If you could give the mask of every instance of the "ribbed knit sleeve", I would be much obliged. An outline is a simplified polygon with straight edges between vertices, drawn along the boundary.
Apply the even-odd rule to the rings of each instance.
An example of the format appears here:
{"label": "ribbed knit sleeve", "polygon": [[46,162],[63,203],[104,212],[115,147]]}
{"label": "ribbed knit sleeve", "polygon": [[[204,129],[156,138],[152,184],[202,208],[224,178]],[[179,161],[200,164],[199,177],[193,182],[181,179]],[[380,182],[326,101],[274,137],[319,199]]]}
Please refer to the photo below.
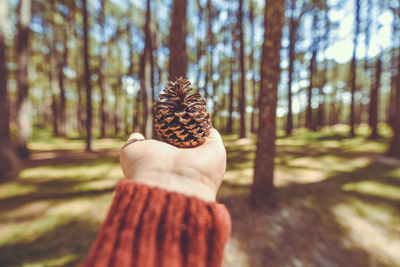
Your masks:
{"label": "ribbed knit sleeve", "polygon": [[192,266],[198,267],[202,266],[206,267],[221,266],[224,248],[229,236],[231,227],[230,216],[224,205],[210,202],[206,202],[197,198],[171,192],[137,183],[131,180],[123,179],[119,183],[109,212],[93,244],[87,257],[82,266],[115,266],[122,267],[126,266],[143,267],[163,266],[167,267]]}

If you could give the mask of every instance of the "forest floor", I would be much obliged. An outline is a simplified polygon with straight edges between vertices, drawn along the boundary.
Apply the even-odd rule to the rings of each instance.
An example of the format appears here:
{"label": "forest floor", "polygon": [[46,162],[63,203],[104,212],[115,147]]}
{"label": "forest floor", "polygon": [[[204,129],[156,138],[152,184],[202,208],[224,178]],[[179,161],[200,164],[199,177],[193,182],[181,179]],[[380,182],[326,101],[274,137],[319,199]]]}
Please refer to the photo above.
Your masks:
{"label": "forest floor", "polygon": [[[228,157],[227,173],[217,199],[228,207],[233,220],[232,235],[226,250],[224,266],[263,266],[400,266],[400,160],[384,156],[388,141],[388,133],[384,129],[385,137],[375,141],[367,140],[365,128],[360,128],[356,138],[348,138],[344,127],[340,126],[314,133],[298,130],[290,137],[278,136],[275,181],[279,207],[273,210],[266,208],[255,210],[250,209],[248,204],[249,190],[252,181],[255,146],[253,139],[238,139],[235,135],[224,136]],[[23,163],[24,168],[18,180],[5,183],[0,186],[0,266],[75,266],[83,259],[105,216],[112,199],[114,187],[122,175],[118,162],[118,152],[124,141],[108,139],[96,140],[94,147],[96,152],[83,152],[83,141],[38,137],[29,145],[33,152],[30,159]]]}

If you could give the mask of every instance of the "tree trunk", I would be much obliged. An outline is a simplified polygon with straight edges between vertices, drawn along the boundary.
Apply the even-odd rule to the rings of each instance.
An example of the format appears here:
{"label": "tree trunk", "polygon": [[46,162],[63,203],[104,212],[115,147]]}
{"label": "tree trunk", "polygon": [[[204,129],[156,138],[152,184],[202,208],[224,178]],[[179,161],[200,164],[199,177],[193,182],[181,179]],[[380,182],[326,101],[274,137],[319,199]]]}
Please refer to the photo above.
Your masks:
{"label": "tree trunk", "polygon": [[[85,122],[86,120],[85,115],[87,115],[83,111],[83,105],[84,99],[83,101],[82,82],[82,74],[83,72],[81,66],[81,62],[79,58],[78,57],[74,57],[73,63],[75,67],[76,75],[75,80],[76,90],[78,97],[78,101],[77,105],[76,114],[77,126],[80,138],[84,139],[83,138],[85,134]],[[80,40],[81,38],[79,34],[79,30],[78,28],[74,28],[72,33],[74,36],[76,40]],[[78,12],[74,12],[76,13],[70,13],[75,17],[75,21],[76,20],[78,16]],[[72,26],[72,17],[67,17],[69,18],[69,20],[68,24]],[[82,49],[81,43],[80,45],[79,43],[78,49]]]}
{"label": "tree trunk", "polygon": [[[230,74],[229,95],[229,106],[228,108],[229,112],[227,124],[226,128],[226,132],[229,134],[232,134],[233,132],[233,109],[234,91],[233,72],[234,72],[233,68],[234,68],[233,64],[234,61],[232,57],[231,58],[230,70]],[[232,53],[234,53],[233,50]]]}
{"label": "tree trunk", "polygon": [[322,71],[323,73],[322,82],[320,83],[319,90],[319,104],[317,114],[317,125],[319,129],[325,125],[325,95],[323,91],[323,88],[324,86],[327,82],[326,71],[328,67],[326,62],[327,62],[325,58],[324,70]]}
{"label": "tree trunk", "polygon": [[353,41],[353,54],[351,62],[350,70],[351,80],[351,96],[350,117],[350,136],[353,137],[355,136],[355,132],[354,128],[355,124],[355,95],[356,89],[357,69],[356,54],[358,42],[358,37],[360,29],[360,0],[355,0],[355,7],[356,5],[355,14],[355,31]]}
{"label": "tree trunk", "polygon": [[371,132],[370,139],[376,139],[379,137],[378,132],[377,126],[378,120],[378,102],[380,83],[380,79],[382,71],[381,55],[378,55],[376,65],[375,86],[371,87],[370,95],[369,114],[369,125],[371,129]]}
{"label": "tree trunk", "polygon": [[[372,17],[373,19],[372,12],[374,7],[373,6],[372,0],[367,0],[366,2],[367,6],[366,7],[365,26],[364,25],[365,32],[364,47],[365,45],[364,67],[364,72],[367,76],[368,77],[372,77],[372,73],[370,73],[369,61],[368,52],[369,54],[370,40],[371,31]],[[368,107],[362,103],[363,95],[360,100],[360,104],[359,113],[357,117],[358,124],[359,123],[363,123],[364,108]],[[364,82],[370,87],[370,91],[371,93],[374,89],[372,83],[371,78]]]}
{"label": "tree trunk", "polygon": [[169,64],[169,80],[174,81],[180,77],[186,77],[187,67],[188,64],[187,61],[186,44],[187,28],[186,16],[187,12],[187,0],[174,0],[171,18],[171,23],[169,39],[169,47],[170,51]]}
{"label": "tree trunk", "polygon": [[78,127],[78,130],[81,138],[83,138],[84,134],[84,130],[85,126],[84,126],[86,119],[84,116],[84,112],[82,110],[83,101],[82,92],[82,88],[81,83],[82,81],[80,73],[78,72],[76,79],[76,87],[78,98],[77,111],[76,115]]}
{"label": "tree trunk", "polygon": [[312,52],[312,55],[309,69],[310,75],[309,80],[309,84],[307,98],[306,120],[306,128],[310,129],[311,130],[313,129],[313,125],[312,106],[312,94],[313,84],[314,74],[316,62],[317,55],[317,51],[316,50]]}
{"label": "tree trunk", "polygon": [[289,23],[289,56],[288,79],[288,110],[286,128],[286,132],[287,136],[292,134],[293,125],[292,102],[292,85],[294,65],[295,55],[295,44],[296,30],[294,18],[295,6],[295,1],[291,0],[291,15]]}
{"label": "tree trunk", "polygon": [[125,135],[128,135],[130,132],[128,119],[129,115],[129,111],[127,107],[129,101],[128,94],[125,89],[124,91],[123,89],[124,94],[124,98],[125,100],[124,104],[125,104],[123,108],[124,120],[124,131]]}
{"label": "tree trunk", "polygon": [[145,37],[145,44],[143,56],[143,65],[141,81],[141,87],[143,99],[143,118],[142,131],[143,135],[147,138],[151,138],[153,133],[152,126],[152,110],[150,110],[152,106],[151,96],[153,95],[152,90],[152,73],[151,60],[152,62],[151,31],[150,27],[151,19],[151,10],[150,8],[151,4],[150,0],[147,0],[146,15],[146,19],[144,27]]}
{"label": "tree trunk", "polygon": [[100,109],[100,138],[106,137],[106,124],[107,120],[106,107],[106,84],[104,72],[104,58],[103,54],[105,50],[106,46],[104,39],[105,34],[105,0],[101,0],[101,9],[99,15],[99,22],[101,30],[102,39],[100,41],[99,50],[99,68],[98,72],[99,74],[98,83],[99,81],[100,95],[101,97],[99,111]]}
{"label": "tree trunk", "polygon": [[[388,152],[389,155],[397,157],[400,157],[400,75],[397,75],[396,86],[395,107],[395,114],[393,131],[393,135],[390,146]],[[397,73],[400,73],[400,48],[399,46],[397,65]]]}
{"label": "tree trunk", "polygon": [[257,103],[257,93],[256,89],[255,70],[254,54],[255,46],[255,29],[254,16],[255,18],[254,9],[254,2],[255,1],[251,0],[250,5],[250,14],[249,19],[250,17],[251,31],[251,48],[250,63],[250,67],[252,71],[252,83],[253,103],[253,107],[251,115],[251,125],[250,127],[251,133],[255,133],[256,131],[255,119],[256,115]]}
{"label": "tree trunk", "polygon": [[[129,54],[129,59],[128,74],[127,72],[128,77],[132,78],[133,80],[134,72],[134,55],[135,57],[134,49],[134,45],[132,39],[133,38],[131,30],[132,26],[130,22],[128,22],[126,28],[127,36],[128,40]],[[135,95],[137,96],[134,95],[132,101],[133,106],[132,111],[132,132],[139,131],[139,107],[138,102],[139,94]],[[126,126],[126,130],[129,134],[129,125]]]}
{"label": "tree trunk", "polygon": [[60,132],[60,136],[65,137],[66,137],[66,124],[67,120],[66,113],[67,105],[65,87],[65,80],[64,69],[68,64],[68,48],[67,43],[68,41],[67,30],[64,30],[63,35],[63,42],[64,48],[61,61],[59,63],[57,68],[58,74],[58,79],[60,91],[60,126],[59,128]]}
{"label": "tree trunk", "polygon": [[387,111],[387,116],[386,121],[391,127],[393,131],[394,129],[395,120],[396,114],[396,99],[395,97],[396,93],[397,81],[399,74],[397,73],[396,56],[396,51],[395,47],[400,45],[399,41],[400,37],[400,29],[399,25],[400,19],[400,8],[392,9],[393,15],[391,38],[392,40],[391,67],[391,87],[389,95],[389,101]]}
{"label": "tree trunk", "polygon": [[[213,81],[214,68],[213,64],[215,43],[215,38],[214,34],[212,30],[212,26],[214,23],[214,18],[215,16],[214,11],[214,7],[212,6],[212,2],[209,0],[207,2],[207,31],[206,46],[209,50],[209,57],[207,53],[206,75],[205,86],[205,90],[208,96],[206,99],[207,101],[209,96],[212,104],[213,110],[211,114],[212,123],[214,123],[215,117],[215,109],[216,111],[215,105],[216,87],[214,79]],[[208,88],[212,88],[212,94],[210,89]]]}
{"label": "tree trunk", "polygon": [[100,65],[102,65],[102,60],[100,60],[99,67],[99,75],[98,79],[101,99],[100,100],[100,108],[99,106],[100,114],[100,138],[105,138],[106,136],[106,124],[107,120],[106,109],[105,104],[106,106],[106,97],[105,80],[104,82],[105,77],[103,74],[103,67],[101,66]]}
{"label": "tree trunk", "polygon": [[329,35],[330,37],[331,24],[329,18],[328,11],[328,7],[325,2],[324,7],[324,21],[325,23],[324,28],[325,32],[322,36],[322,48],[324,56],[324,61],[322,73],[322,81],[319,86],[319,103],[317,117],[317,124],[318,128],[324,127],[326,123],[326,108],[325,110],[326,99],[325,94],[323,90],[328,81],[328,77],[329,62],[326,56],[326,51],[330,45],[330,41]]}
{"label": "tree trunk", "polygon": [[6,52],[5,34],[4,29],[7,19],[7,1],[0,1],[0,147],[1,145],[0,154],[0,183],[6,180],[12,179],[17,177],[19,169],[19,161],[12,147],[10,137],[10,128],[9,121],[10,123],[9,101],[7,87],[7,69],[6,65],[7,61]]}
{"label": "tree trunk", "polygon": [[276,133],[276,113],[278,85],[280,78],[280,54],[285,2],[284,0],[276,0],[274,1],[266,1],[264,21],[264,40],[262,48],[262,53],[260,71],[261,82],[259,104],[259,122],[256,154],[254,172],[254,182],[251,189],[251,196],[250,200],[253,207],[260,207],[266,204],[272,206],[276,206],[276,201],[274,193],[273,177],[274,169],[275,143]]}
{"label": "tree trunk", "polygon": [[[49,60],[49,77],[51,92],[51,106],[52,112],[53,134],[55,137],[60,136],[60,116],[59,110],[60,112],[58,97],[60,93],[59,72],[58,55],[56,46],[57,46],[57,38],[56,34],[57,32],[53,17],[53,13],[51,13],[49,21],[49,27],[51,27],[51,36],[48,41],[48,46],[50,47]],[[51,11],[55,12],[54,2],[51,2]]]}
{"label": "tree trunk", "polygon": [[16,55],[17,69],[16,73],[17,87],[17,126],[18,130],[17,137],[17,149],[19,154],[22,158],[26,158],[29,156],[28,141],[31,135],[31,103],[28,97],[28,92],[29,88],[28,79],[29,53],[29,27],[31,20],[31,0],[20,0],[18,6],[17,38],[16,43]]}
{"label": "tree trunk", "polygon": [[317,61],[316,63],[318,52],[320,39],[318,31],[318,11],[315,7],[313,12],[312,31],[312,35],[313,35],[311,48],[312,54],[309,70],[310,74],[309,81],[308,94],[307,99],[308,99],[307,103],[306,116],[306,127],[311,130],[315,130],[316,125],[313,121],[312,106],[312,92],[314,84],[313,83],[314,78],[314,74],[316,67]]}
{"label": "tree trunk", "polygon": [[50,64],[49,75],[51,91],[51,97],[52,101],[51,106],[52,112],[53,134],[54,136],[58,136],[60,135],[59,126],[59,110],[57,98],[58,92],[59,90],[57,81],[56,70],[56,56],[54,55],[55,51],[55,49],[52,44],[52,48],[50,50],[51,55]]}
{"label": "tree trunk", "polygon": [[[213,18],[212,11],[211,2],[212,1],[208,0],[206,5],[207,11],[207,27],[206,40],[206,44],[205,46],[209,49],[209,53],[206,54],[206,59],[205,80],[205,84],[204,89],[206,102],[210,99],[211,90],[209,90],[210,86],[210,80],[212,80],[213,70],[214,47],[214,38],[212,30]],[[212,98],[211,101],[213,102]]]}
{"label": "tree trunk", "polygon": [[243,20],[243,0],[239,0],[238,18],[239,34],[240,49],[239,50],[239,66],[241,75],[240,80],[239,102],[240,124],[239,138],[247,137],[246,120],[246,96],[245,83],[246,77],[244,57],[244,48],[245,44],[244,43]]}
{"label": "tree trunk", "polygon": [[114,135],[117,136],[118,136],[120,130],[119,123],[119,92],[122,85],[121,83],[121,79],[119,78],[118,82],[115,86],[114,84],[115,103],[114,110]]}
{"label": "tree trunk", "polygon": [[[228,104],[229,102],[228,110],[229,112],[228,119],[226,127],[226,131],[229,135],[233,133],[233,113],[234,91],[234,83],[233,79],[234,71],[235,71],[234,66],[236,51],[235,42],[236,40],[234,36],[235,31],[235,27],[232,22],[231,29],[231,52],[232,54],[230,58],[230,64],[229,85],[229,99]],[[229,12],[229,17],[233,18],[233,13],[232,8],[230,5]]]}
{"label": "tree trunk", "polygon": [[92,151],[92,100],[91,79],[91,75],[89,65],[89,35],[88,30],[89,26],[88,23],[88,19],[87,0],[83,0],[83,26],[84,58],[85,83],[86,89],[86,115],[87,113],[86,120],[86,151]]}
{"label": "tree trunk", "polygon": [[[196,62],[198,62],[199,63],[205,52],[205,49],[206,45],[201,39],[201,37],[197,37],[196,44]],[[198,18],[199,20],[198,25],[203,25],[204,15],[204,9],[201,4],[200,0],[196,0],[196,3],[198,11]],[[202,74],[202,68],[201,64],[197,64],[198,68],[197,70],[196,83],[196,89],[197,87],[199,91],[200,89],[200,81]],[[207,101],[208,98],[208,94],[206,86],[203,87],[204,96]],[[208,78],[207,73],[206,71],[205,84],[207,84],[207,80]],[[208,59],[207,55],[206,54],[206,59]],[[206,63],[206,69],[208,65]]]}
{"label": "tree trunk", "polygon": [[65,137],[66,137],[66,101],[65,90],[64,75],[63,71],[64,63],[60,63],[58,69],[58,77],[60,92],[60,125],[59,130],[60,136]]}
{"label": "tree trunk", "polygon": [[0,1],[0,142],[10,144],[10,122],[9,101],[7,87],[7,79],[8,73],[6,64],[7,64],[6,50],[5,35],[5,30],[7,11],[7,1]]}

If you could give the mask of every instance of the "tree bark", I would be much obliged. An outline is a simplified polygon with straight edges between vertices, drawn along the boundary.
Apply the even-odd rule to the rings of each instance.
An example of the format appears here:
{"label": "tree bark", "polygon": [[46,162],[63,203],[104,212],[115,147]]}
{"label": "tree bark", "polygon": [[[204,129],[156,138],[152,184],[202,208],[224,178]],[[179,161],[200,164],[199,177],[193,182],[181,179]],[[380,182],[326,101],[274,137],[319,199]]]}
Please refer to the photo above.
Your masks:
{"label": "tree bark", "polygon": [[[210,94],[213,95],[214,93],[211,94],[209,89],[210,87],[210,81],[214,72],[213,69],[214,47],[214,36],[212,31],[213,17],[213,13],[212,9],[211,2],[212,1],[208,0],[206,5],[207,13],[207,26],[206,41],[206,45],[204,45],[208,48],[209,52],[206,55],[206,67],[205,72],[206,70],[205,79],[205,84],[204,89],[206,102],[210,98]],[[214,103],[213,99],[211,97],[211,101]],[[211,82],[212,85],[212,80]]]}
{"label": "tree bark", "polygon": [[[83,138],[85,134],[84,132],[85,130],[85,123],[86,119],[85,116],[85,112],[83,112],[83,107],[82,78],[82,74],[83,72],[81,66],[81,62],[79,58],[78,57],[74,57],[73,62],[75,69],[76,72],[75,83],[78,100],[76,111],[76,116],[77,126],[80,138]],[[76,40],[80,40],[81,38],[79,34],[79,29],[75,27],[72,33],[74,36]],[[73,15],[75,20],[77,20],[78,14],[79,16],[78,12],[71,12],[71,15]],[[69,25],[72,25],[72,17],[67,17],[71,20],[69,20]],[[82,49],[81,43],[80,45],[79,43],[78,48],[78,49]]]}
{"label": "tree bark", "polygon": [[322,36],[323,41],[322,42],[322,48],[324,56],[324,60],[322,74],[322,81],[319,86],[319,98],[317,118],[317,124],[318,128],[323,128],[326,124],[326,111],[325,107],[326,101],[326,97],[323,89],[327,83],[328,79],[328,74],[329,62],[326,56],[326,51],[330,44],[329,38],[331,29],[331,24],[329,18],[328,11],[328,7],[324,1],[323,7],[324,9],[324,21],[325,23],[324,28],[325,32]]}
{"label": "tree bark", "polygon": [[151,65],[152,57],[151,31],[150,27],[151,17],[151,11],[150,7],[151,5],[151,1],[147,0],[146,15],[146,19],[144,27],[145,37],[145,44],[143,56],[143,65],[141,81],[141,87],[143,99],[143,118],[142,131],[143,135],[147,138],[151,138],[153,131],[152,127],[153,123],[152,116],[152,103],[151,99],[153,94],[152,89],[153,84],[151,80],[152,80],[152,69]]}
{"label": "tree bark", "polygon": [[306,128],[310,129],[311,130],[315,130],[316,123],[313,122],[312,99],[312,92],[314,84],[313,83],[314,77],[314,73],[316,68],[318,51],[319,47],[320,37],[318,31],[318,11],[315,7],[313,11],[312,32],[312,44],[311,48],[312,54],[309,70],[310,74],[309,81],[308,93],[307,97],[308,101],[307,100],[306,119]]}
{"label": "tree bark", "polygon": [[251,133],[255,133],[256,131],[256,126],[255,122],[256,118],[257,102],[257,92],[256,88],[255,71],[255,62],[254,58],[255,42],[255,25],[254,2],[255,1],[251,0],[250,5],[250,16],[249,16],[251,27],[251,49],[250,62],[250,67],[252,71],[252,85],[253,103],[253,107],[251,115],[251,124],[250,129]]}
{"label": "tree bark", "polygon": [[[395,114],[393,131],[393,135],[390,146],[388,152],[389,155],[397,157],[400,157],[400,75],[397,75],[396,86],[395,107]],[[398,49],[397,71],[400,73],[400,46]]]}
{"label": "tree bark", "polygon": [[[65,85],[65,80],[64,69],[68,64],[68,54],[69,52],[67,43],[68,41],[68,30],[64,28],[63,31],[63,49],[62,56],[58,63],[57,70],[58,74],[58,78],[60,93],[60,126],[59,128],[60,132],[60,136],[65,137],[66,137],[66,132],[67,132],[66,128],[67,118],[66,114],[67,104]],[[69,28],[69,25],[65,26]]]}
{"label": "tree bark", "polygon": [[313,83],[315,67],[316,64],[317,52],[315,49],[312,53],[312,55],[309,69],[310,75],[309,80],[309,84],[307,98],[306,120],[306,128],[310,129],[311,130],[313,129],[313,125],[312,106],[312,95]]}
{"label": "tree bark", "polygon": [[98,79],[101,97],[99,111],[100,109],[100,138],[106,137],[106,124],[107,120],[106,107],[106,78],[104,74],[104,59],[103,55],[106,45],[104,40],[105,30],[105,0],[101,0],[101,9],[99,15],[99,22],[101,30],[102,38],[99,45],[99,79]]}
{"label": "tree bark", "polygon": [[378,120],[378,102],[380,83],[380,79],[382,71],[382,68],[381,55],[379,55],[376,63],[375,84],[376,85],[371,87],[370,95],[369,112],[369,125],[371,129],[371,132],[370,139],[376,139],[379,137],[378,132],[377,126]]}
{"label": "tree bark", "polygon": [[[196,84],[196,88],[200,89],[200,80],[202,71],[201,66],[199,63],[205,51],[205,49],[203,45],[203,43],[199,37],[197,37],[196,44],[196,55],[197,69]],[[200,0],[196,0],[196,4],[198,11],[198,17],[199,21],[198,24],[201,25],[203,24],[203,17],[204,9],[201,4]],[[196,35],[199,36],[200,36],[200,34]]]}
{"label": "tree bark", "polygon": [[245,44],[244,43],[243,20],[243,0],[239,0],[238,18],[239,34],[239,40],[240,44],[239,53],[239,66],[241,75],[240,80],[239,102],[240,124],[239,138],[247,137],[246,118],[246,95],[245,82],[246,78],[245,63],[244,48]]}
{"label": "tree bark", "polygon": [[389,95],[389,101],[387,111],[387,116],[386,121],[391,127],[393,131],[394,129],[395,120],[396,114],[396,102],[395,97],[396,93],[397,81],[399,74],[397,73],[396,58],[396,51],[395,47],[400,45],[399,41],[400,37],[399,25],[400,19],[400,7],[396,8],[392,8],[392,13],[393,17],[391,33],[392,44],[391,63],[391,87]]}
{"label": "tree bark", "polygon": [[355,0],[355,7],[356,5],[355,14],[355,31],[353,41],[353,54],[351,62],[350,70],[351,90],[351,96],[350,117],[350,136],[353,137],[355,136],[355,97],[356,87],[357,71],[357,67],[356,54],[358,42],[358,37],[360,30],[360,0]]}
{"label": "tree bark", "polygon": [[84,117],[85,113],[85,112],[82,111],[83,102],[82,91],[82,85],[81,87],[82,79],[80,74],[78,71],[76,79],[76,87],[78,98],[77,111],[76,115],[77,121],[78,130],[80,134],[80,137],[83,138],[86,118]]}
{"label": "tree bark", "polygon": [[[331,95],[331,102],[329,112],[329,125],[332,126],[337,124],[338,122],[338,112],[340,103],[338,95],[339,95],[338,90],[336,83],[332,83],[333,91]],[[336,62],[334,66],[332,69],[332,78],[330,79],[334,80],[337,78],[338,74],[338,65]]]}
{"label": "tree bark", "polygon": [[30,30],[29,27],[31,20],[31,0],[20,0],[18,6],[17,38],[16,43],[17,69],[16,73],[17,87],[17,126],[18,130],[17,137],[17,150],[19,155],[23,158],[29,157],[28,141],[31,135],[31,103],[28,96],[29,85],[28,80],[29,52],[29,34]]}
{"label": "tree bark", "polygon": [[89,35],[88,30],[89,26],[88,23],[88,19],[87,0],[83,0],[83,26],[84,58],[85,83],[86,89],[86,115],[87,113],[86,120],[86,151],[92,151],[92,100],[91,79],[91,75],[89,65]]}
{"label": "tree bark", "polygon": [[250,202],[253,207],[259,207],[265,204],[272,206],[276,206],[276,201],[274,193],[273,177],[274,169],[275,144],[276,132],[276,113],[278,85],[280,78],[280,54],[285,2],[284,0],[276,0],[274,1],[266,1],[264,21],[264,40],[262,48],[262,53],[260,71],[261,82],[259,104],[259,122],[256,154],[254,172],[254,181],[251,190],[251,195]]}
{"label": "tree bark", "polygon": [[288,79],[288,110],[286,128],[286,132],[287,136],[292,134],[293,125],[292,102],[292,85],[294,65],[295,55],[296,31],[294,14],[295,10],[295,0],[291,0],[291,16],[289,22],[289,56]]}
{"label": "tree bark", "polygon": [[53,131],[53,135],[57,137],[60,136],[60,112],[58,97],[60,93],[59,73],[59,69],[58,58],[59,58],[56,47],[57,46],[56,25],[55,26],[53,15],[55,11],[55,3],[51,1],[51,9],[52,13],[50,15],[48,28],[49,26],[51,29],[51,36],[48,41],[48,45],[50,49],[49,52],[49,77],[51,92],[51,101],[52,117]]}
{"label": "tree bark", "polygon": [[10,120],[9,101],[7,87],[7,83],[8,73],[6,63],[7,65],[5,34],[5,28],[7,13],[7,1],[0,1],[0,142],[10,144]]}
{"label": "tree bark", "polygon": [[121,83],[121,79],[119,77],[118,82],[115,86],[114,84],[115,103],[114,110],[114,135],[117,137],[120,131],[119,122],[119,92],[122,85]]}
{"label": "tree bark", "polygon": [[19,161],[11,144],[10,135],[10,126],[9,124],[10,120],[9,101],[7,87],[7,75],[8,75],[6,63],[7,63],[6,51],[7,49],[6,45],[4,28],[7,20],[7,1],[0,1],[0,147],[1,145],[0,154],[0,183],[6,180],[9,180],[17,177],[20,165]]}
{"label": "tree bark", "polygon": [[[229,86],[229,94],[228,119],[226,127],[226,131],[229,135],[233,133],[233,112],[234,92],[234,84],[233,77],[235,69],[234,68],[235,57],[236,51],[235,42],[236,40],[234,36],[235,30],[235,25],[231,25],[231,52],[232,54],[230,58],[230,65]],[[232,6],[230,6],[229,11],[229,15],[232,19],[233,15]]]}
{"label": "tree bark", "polygon": [[66,101],[65,82],[65,78],[63,70],[67,63],[66,64],[67,56],[67,48],[66,43],[65,43],[62,62],[60,62],[58,68],[57,67],[58,73],[58,79],[60,91],[60,136],[65,137],[66,137]]}
{"label": "tree bark", "polygon": [[[130,22],[128,22],[126,28],[128,41],[129,51],[129,61],[128,74],[127,72],[128,77],[132,78],[133,80],[134,72],[134,55],[135,57],[134,51],[132,38],[133,38],[132,34],[131,29],[132,26]],[[137,96],[134,95],[132,101],[133,106],[132,111],[132,132],[139,131],[139,105],[138,97],[139,99],[139,94],[135,95]],[[127,124],[126,129],[129,134],[129,125],[128,126]]]}
{"label": "tree bark", "polygon": [[169,39],[170,58],[169,59],[169,80],[174,81],[180,77],[186,77],[187,67],[188,63],[187,62],[186,41],[187,31],[187,23],[186,19],[187,9],[187,0],[174,0],[173,5],[171,17],[171,23]]}
{"label": "tree bark", "polygon": [[55,55],[54,56],[55,50],[52,44],[52,48],[50,50],[51,55],[50,56],[50,64],[49,75],[51,91],[51,95],[52,103],[51,101],[52,116],[53,130],[53,134],[54,136],[58,136],[60,135],[59,126],[59,110],[57,98],[58,92],[59,90],[57,81]]}

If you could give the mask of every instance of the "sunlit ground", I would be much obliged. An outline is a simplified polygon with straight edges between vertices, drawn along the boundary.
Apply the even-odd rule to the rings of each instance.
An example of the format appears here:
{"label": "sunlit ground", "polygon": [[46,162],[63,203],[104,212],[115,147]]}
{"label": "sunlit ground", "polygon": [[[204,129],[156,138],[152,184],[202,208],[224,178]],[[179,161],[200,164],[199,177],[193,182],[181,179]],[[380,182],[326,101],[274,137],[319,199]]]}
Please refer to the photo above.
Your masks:
{"label": "sunlit ground", "polygon": [[[291,137],[280,136],[277,142],[276,174],[277,196],[279,200],[279,208],[275,210],[264,209],[253,211],[248,206],[249,187],[252,181],[255,145],[252,139],[237,140],[236,135],[224,136],[228,154],[228,169],[218,199],[227,205],[231,213],[233,221],[232,237],[226,249],[224,266],[400,266],[400,161],[384,156],[390,132],[383,124],[381,128],[384,137],[376,141],[368,141],[366,127],[358,128],[358,138],[348,139],[346,127],[340,126],[315,133],[299,130]],[[122,176],[118,163],[118,151],[124,141],[107,139],[95,141],[95,153],[83,153],[84,143],[79,140],[71,140],[39,137],[29,146],[34,151],[30,161],[24,162],[25,169],[21,173],[21,179],[0,185],[0,266],[76,266],[84,257],[109,207],[115,185]]]}

